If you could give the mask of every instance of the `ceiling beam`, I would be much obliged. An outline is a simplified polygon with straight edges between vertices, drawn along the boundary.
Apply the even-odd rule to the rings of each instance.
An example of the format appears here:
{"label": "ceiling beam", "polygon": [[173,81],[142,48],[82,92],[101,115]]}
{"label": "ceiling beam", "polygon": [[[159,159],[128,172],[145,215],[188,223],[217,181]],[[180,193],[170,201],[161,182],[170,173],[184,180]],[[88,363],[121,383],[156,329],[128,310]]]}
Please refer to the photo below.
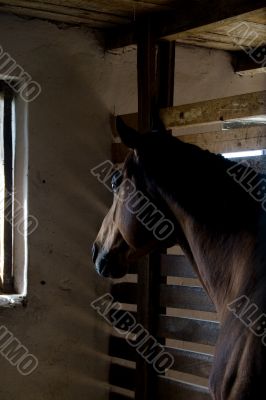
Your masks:
{"label": "ceiling beam", "polygon": [[[181,32],[228,19],[237,21],[243,19],[242,14],[249,13],[262,8],[265,4],[264,0],[214,0],[211,2],[207,0],[198,1],[194,0],[192,1],[182,0],[182,3],[178,2],[176,8],[170,12],[162,12],[151,16],[152,28],[157,39],[175,40],[175,35]],[[139,23],[143,23],[145,17],[137,17],[134,23],[124,27],[116,29],[107,30],[106,35],[106,49],[109,50],[137,43],[137,34]]]}

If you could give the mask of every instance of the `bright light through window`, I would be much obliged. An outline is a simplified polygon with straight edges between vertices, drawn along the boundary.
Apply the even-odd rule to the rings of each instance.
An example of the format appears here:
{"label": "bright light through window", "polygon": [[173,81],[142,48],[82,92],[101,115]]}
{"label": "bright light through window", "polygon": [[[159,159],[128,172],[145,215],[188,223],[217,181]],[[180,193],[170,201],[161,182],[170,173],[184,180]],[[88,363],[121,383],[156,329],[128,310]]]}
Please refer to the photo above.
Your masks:
{"label": "bright light through window", "polygon": [[250,151],[237,152],[225,153],[221,154],[226,158],[244,158],[248,157],[261,156],[264,154],[264,150],[254,150]]}

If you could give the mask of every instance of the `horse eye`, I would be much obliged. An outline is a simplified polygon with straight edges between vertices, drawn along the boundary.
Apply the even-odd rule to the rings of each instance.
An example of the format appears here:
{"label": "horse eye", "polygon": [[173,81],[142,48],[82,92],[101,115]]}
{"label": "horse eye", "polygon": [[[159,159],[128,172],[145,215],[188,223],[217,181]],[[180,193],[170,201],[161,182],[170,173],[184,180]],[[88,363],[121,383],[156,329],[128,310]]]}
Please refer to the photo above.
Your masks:
{"label": "horse eye", "polygon": [[116,192],[120,185],[121,185],[123,177],[121,172],[119,171],[117,171],[113,174],[111,182],[112,191],[115,192]]}

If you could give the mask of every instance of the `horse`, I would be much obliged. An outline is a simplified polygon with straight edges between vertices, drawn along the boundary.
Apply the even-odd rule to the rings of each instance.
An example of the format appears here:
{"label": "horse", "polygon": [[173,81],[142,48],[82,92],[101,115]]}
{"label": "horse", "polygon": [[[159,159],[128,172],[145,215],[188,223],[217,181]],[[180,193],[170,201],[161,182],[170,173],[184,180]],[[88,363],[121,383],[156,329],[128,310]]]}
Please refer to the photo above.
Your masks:
{"label": "horse", "polygon": [[[209,388],[213,400],[256,400],[261,398],[266,378],[266,250],[265,241],[266,235],[265,176],[256,173],[249,166],[232,161],[191,144],[185,143],[169,134],[162,127],[156,132],[140,133],[126,125],[121,118],[117,118],[117,130],[122,141],[130,150],[121,171],[115,171],[111,177],[114,196],[113,203],[103,222],[92,249],[92,256],[97,272],[102,276],[117,279],[126,274],[130,264],[140,257],[153,251],[179,244],[190,261],[202,284],[215,306],[219,317],[221,328],[215,351],[214,362],[209,380]],[[164,219],[172,222],[173,228],[167,237],[161,238],[150,227],[154,214],[149,210],[145,221],[139,216],[144,213],[146,204],[153,204],[153,211],[159,210]]]}

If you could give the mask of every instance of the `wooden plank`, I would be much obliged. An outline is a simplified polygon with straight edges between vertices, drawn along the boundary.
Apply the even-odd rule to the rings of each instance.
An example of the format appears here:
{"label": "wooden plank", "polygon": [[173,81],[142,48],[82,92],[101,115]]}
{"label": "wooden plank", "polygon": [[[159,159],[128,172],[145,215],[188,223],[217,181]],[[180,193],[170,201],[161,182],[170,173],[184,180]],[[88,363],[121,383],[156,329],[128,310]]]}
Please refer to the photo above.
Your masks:
{"label": "wooden plank", "polygon": [[161,255],[161,274],[164,276],[172,276],[190,278],[196,278],[197,276],[192,267],[186,256],[178,255],[171,255],[167,254],[165,255]]}
{"label": "wooden plank", "polygon": [[0,3],[0,12],[5,13],[11,13],[13,14],[42,19],[42,20],[46,20],[60,22],[71,24],[84,24],[92,28],[96,28],[101,29],[116,25],[116,23],[111,21],[112,20],[106,21],[102,21],[79,16],[71,15],[64,13],[60,13],[53,11],[47,11],[34,9],[23,7],[4,5]]}
{"label": "wooden plank", "polygon": [[171,379],[168,379],[164,377],[158,377],[156,395],[155,400],[169,399],[170,400],[211,400],[211,398],[208,389],[196,385],[188,384]]}
{"label": "wooden plank", "polygon": [[159,320],[158,335],[161,337],[165,337],[171,339],[181,340],[185,341],[194,342],[201,344],[209,345],[214,346],[217,340],[219,332],[219,324],[215,322],[185,318],[173,317],[162,315]]}
{"label": "wooden plank", "polygon": [[[249,126],[227,130],[210,132],[205,133],[185,134],[179,135],[174,130],[172,134],[184,142],[194,144],[205,150],[208,150],[215,153],[222,153],[239,151],[263,149],[266,149],[266,125],[262,126]],[[129,152],[128,148],[121,143],[112,143],[112,159],[114,163],[122,163],[125,159]],[[239,120],[238,125],[246,123]]]}
{"label": "wooden plank", "polygon": [[261,91],[259,92],[250,93],[201,102],[168,108],[161,111],[161,116],[165,126],[174,128],[174,127],[198,124],[223,121],[225,120],[255,116],[259,116],[265,114],[266,104],[266,91]]}
{"label": "wooden plank", "polygon": [[[157,11],[168,10],[168,11],[172,8],[171,4],[174,1],[153,2],[142,1],[128,0],[99,0],[95,1],[79,0],[71,0],[71,2],[68,0],[55,0],[49,1],[36,0],[32,1],[27,1],[27,3],[33,3],[31,4],[39,3],[48,4],[52,6],[62,6],[69,7],[82,10],[92,11],[104,14],[109,14],[110,20],[113,16],[115,17],[120,16],[124,16],[133,21],[134,16],[143,14],[143,13],[152,11],[156,12]],[[2,1],[2,3],[10,3],[7,1]]]}
{"label": "wooden plank", "polygon": [[112,15],[97,11],[91,10],[87,7],[83,8],[84,4],[78,7],[73,4],[72,5],[72,1],[67,3],[65,2],[54,2],[40,1],[10,0],[6,1],[4,0],[0,0],[1,7],[9,6],[16,7],[26,10],[34,10],[39,11],[50,12],[56,14],[60,14],[71,17],[77,17],[94,22],[92,21],[101,21],[107,23],[107,26],[111,26],[115,24],[125,24],[131,21],[129,17],[125,16],[118,15],[112,14]]}
{"label": "wooden plank", "polygon": [[137,302],[137,284],[135,283],[124,282],[122,283],[114,284],[111,289],[111,293],[114,298],[114,301],[117,301],[121,303],[134,304],[138,303]]}
{"label": "wooden plank", "polygon": [[127,367],[112,363],[110,366],[109,377],[109,384],[112,385],[122,388],[130,390],[135,390],[136,382],[136,370],[132,368]]}
{"label": "wooden plank", "polygon": [[[182,105],[161,109],[160,114],[166,128],[170,128],[185,127],[191,125],[203,124],[228,120],[245,118],[265,115],[266,105],[266,90],[262,91],[249,93],[217,99]],[[134,128],[137,128],[137,121],[138,117],[137,113],[131,113],[133,114],[120,115],[128,125]]]}
{"label": "wooden plank", "polygon": [[[265,16],[266,9],[264,8],[233,18],[226,19],[222,21],[182,32],[174,35],[174,37],[177,43],[201,46],[227,50],[238,50],[255,48],[263,45],[266,41]],[[264,22],[260,21],[263,16]]]}
{"label": "wooden plank", "polygon": [[266,59],[265,47],[260,47],[255,49],[249,54],[243,51],[233,52],[232,57],[232,63],[235,73],[242,76],[247,75],[253,75],[259,73],[266,72]]}
{"label": "wooden plank", "polygon": [[168,285],[162,284],[160,288],[160,302],[161,306],[169,307],[173,307],[185,309],[204,311],[211,312],[216,312],[215,306],[210,299],[203,288],[199,287],[191,287],[172,285]]}
{"label": "wooden plank", "polygon": [[[116,325],[114,326],[118,329],[122,331],[128,332],[128,328],[123,323],[123,319],[121,323],[121,325],[119,321],[128,311],[121,309],[123,310],[118,310],[114,308],[109,312],[109,317],[111,321],[113,321],[112,316],[114,313],[115,315],[115,321],[118,321]],[[130,315],[137,321],[137,313],[134,311],[130,311]]]}
{"label": "wooden plank", "polygon": [[[236,23],[247,19],[249,13],[253,14],[260,13],[265,4],[263,0],[236,0],[226,0],[222,2],[219,0],[214,0],[211,2],[204,0],[199,2],[194,2],[192,7],[191,2],[182,3],[182,8],[176,3],[176,12],[163,12],[158,15],[153,15],[152,20],[152,26],[157,39],[162,38],[170,40],[176,40],[176,36],[181,32],[186,31],[215,23],[222,23],[226,20],[231,23]],[[136,24],[120,29],[116,29],[112,30],[106,34],[106,49],[112,49],[134,44],[137,42],[137,34]]]}
{"label": "wooden plank", "polygon": [[172,347],[166,347],[165,350],[172,355],[174,359],[174,363],[171,369],[205,378],[209,378],[211,370],[213,364],[214,356],[207,354],[180,349],[170,348]]}
{"label": "wooden plank", "polygon": [[136,361],[136,352],[135,348],[131,347],[124,338],[114,336],[110,336],[109,343],[109,355],[113,357],[115,357],[126,360],[132,361]]}
{"label": "wooden plank", "polygon": [[187,143],[195,144],[205,150],[208,150],[215,153],[221,153],[241,151],[248,150],[257,150],[266,148],[266,126],[254,126],[250,127],[248,126],[246,127],[227,130],[219,132],[213,132],[178,136],[179,139]]}
{"label": "wooden plank", "polygon": [[111,391],[109,394],[109,400],[132,400],[133,398],[134,397],[129,397],[123,394],[118,393]]}

